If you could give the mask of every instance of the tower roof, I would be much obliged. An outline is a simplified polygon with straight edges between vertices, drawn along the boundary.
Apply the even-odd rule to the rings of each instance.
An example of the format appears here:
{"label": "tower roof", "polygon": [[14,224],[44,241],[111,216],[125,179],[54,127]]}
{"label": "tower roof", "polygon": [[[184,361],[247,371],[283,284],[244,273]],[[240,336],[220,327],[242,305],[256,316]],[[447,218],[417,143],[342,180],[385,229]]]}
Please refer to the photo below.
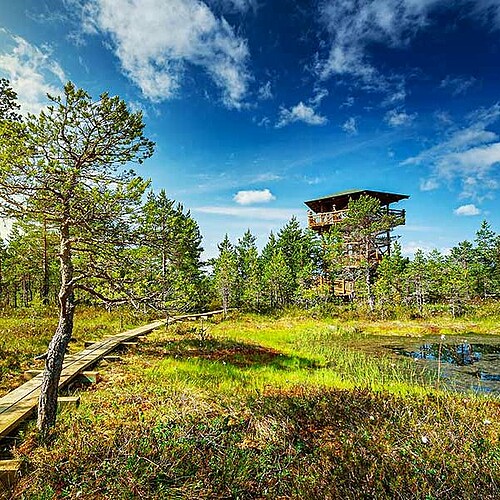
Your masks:
{"label": "tower roof", "polygon": [[331,211],[334,205],[336,210],[347,208],[350,199],[355,200],[359,199],[363,195],[371,196],[378,199],[382,205],[387,205],[391,203],[397,202],[403,199],[409,199],[408,195],[361,189],[352,189],[331,194],[317,199],[306,201],[305,204],[312,210],[317,213],[327,211]]}

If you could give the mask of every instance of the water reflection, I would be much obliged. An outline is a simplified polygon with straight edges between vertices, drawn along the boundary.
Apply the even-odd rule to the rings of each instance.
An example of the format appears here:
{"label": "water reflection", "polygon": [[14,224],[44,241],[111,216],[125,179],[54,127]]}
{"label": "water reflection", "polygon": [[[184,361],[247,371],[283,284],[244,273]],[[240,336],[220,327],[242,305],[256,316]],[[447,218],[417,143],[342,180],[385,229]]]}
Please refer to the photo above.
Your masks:
{"label": "water reflection", "polygon": [[399,354],[410,357],[416,360],[428,363],[430,367],[436,366],[440,359],[443,368],[442,375],[447,381],[449,386],[459,390],[466,388],[490,392],[500,392],[500,344],[489,344],[482,342],[465,341],[454,343],[427,342],[418,346],[390,346],[391,349]]}
{"label": "water reflection", "polygon": [[459,366],[471,365],[481,360],[484,355],[500,354],[500,346],[484,344],[472,344],[467,341],[463,341],[462,343],[456,344],[425,343],[416,350],[409,351],[404,349],[399,349],[401,354],[412,357],[415,359],[422,359],[437,360],[441,357],[441,362],[446,363],[450,363]]}

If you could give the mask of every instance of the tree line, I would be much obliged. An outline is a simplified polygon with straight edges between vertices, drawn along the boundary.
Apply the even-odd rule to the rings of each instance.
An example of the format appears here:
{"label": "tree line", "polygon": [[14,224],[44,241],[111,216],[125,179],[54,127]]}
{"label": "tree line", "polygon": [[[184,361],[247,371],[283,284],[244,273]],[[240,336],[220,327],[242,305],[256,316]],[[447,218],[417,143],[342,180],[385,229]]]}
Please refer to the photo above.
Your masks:
{"label": "tree line", "polygon": [[[75,262],[78,269],[89,274],[85,284],[76,291],[75,301],[86,304],[103,303],[109,307],[126,304],[138,309],[163,311],[198,310],[207,304],[208,285],[201,258],[203,250],[201,245],[202,237],[197,223],[182,204],[168,198],[165,190],[147,192],[144,199],[127,218],[123,226],[120,240],[116,240],[113,248],[108,247],[105,261],[99,266],[97,259],[91,255],[79,255]],[[3,309],[25,307],[52,306],[57,304],[61,281],[59,255],[59,244],[57,228],[43,220],[25,217],[14,221],[7,237],[0,241],[0,303]]]}
{"label": "tree line", "polygon": [[[402,313],[423,316],[429,306],[444,305],[454,317],[462,314],[470,303],[475,300],[500,297],[500,235],[493,231],[487,221],[483,221],[473,241],[462,241],[445,254],[437,250],[426,252],[418,249],[412,258],[403,256],[399,241],[393,242],[391,252],[376,263],[367,258],[358,260],[355,266],[348,266],[351,249],[341,225],[320,236],[308,229],[303,229],[293,217],[276,235],[271,233],[267,243],[260,254],[256,245],[256,238],[248,231],[233,245],[226,236],[218,246],[219,254],[213,261],[212,286],[224,308],[236,307],[251,311],[266,312],[289,306],[320,307],[349,303],[350,307],[359,311],[370,310],[384,317],[395,316]],[[346,227],[364,211],[367,201],[362,199],[349,203],[350,217],[343,222]],[[349,296],[337,297],[333,292],[335,280],[347,280],[353,283],[353,293]],[[369,200],[370,204],[377,210],[378,200]],[[372,228],[375,235],[381,228]]]}

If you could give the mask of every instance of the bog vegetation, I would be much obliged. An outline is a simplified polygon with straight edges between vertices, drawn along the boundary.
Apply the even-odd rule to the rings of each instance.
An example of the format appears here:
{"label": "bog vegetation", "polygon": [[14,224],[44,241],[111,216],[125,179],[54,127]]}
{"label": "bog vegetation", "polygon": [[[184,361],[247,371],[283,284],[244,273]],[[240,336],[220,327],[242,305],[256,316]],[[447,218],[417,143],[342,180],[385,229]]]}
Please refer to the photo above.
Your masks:
{"label": "bog vegetation", "polygon": [[[234,313],[224,322],[178,324],[153,333],[120,363],[102,369],[102,380],[93,388],[81,393],[82,403],[78,411],[62,411],[52,443],[39,445],[29,428],[15,453],[29,471],[15,490],[14,498],[289,498],[302,499],[331,498],[441,498],[497,498],[500,491],[500,405],[494,398],[435,391],[435,374],[427,372],[417,363],[360,351],[356,344],[366,340],[363,321],[313,318],[302,311],[270,316]],[[461,334],[476,325],[488,330],[479,318],[470,318],[459,325],[445,319],[419,325],[423,332],[431,326],[438,332]],[[399,335],[398,326],[415,335],[416,322],[387,321],[370,323],[372,328]]]}
{"label": "bog vegetation", "polygon": [[[349,249],[341,225],[320,236],[291,219],[258,250],[255,236],[246,230],[236,242],[224,237],[213,260],[203,262],[201,232],[190,212],[163,190],[156,192],[126,164],[143,161],[153,154],[153,144],[145,137],[141,113],[131,113],[121,99],[102,94],[97,100],[68,82],[60,97],[51,97],[52,104],[38,116],[19,116],[15,95],[6,80],[0,80],[0,213],[13,227],[0,245],[1,362],[1,392],[16,386],[33,356],[48,349],[38,425],[45,439],[55,422],[58,380],[65,349],[78,349],[83,342],[159,315],[219,308],[241,311],[225,323],[173,328],[155,333],[140,351],[115,367],[95,390],[87,391],[81,411],[62,415],[52,441],[37,441],[29,428],[26,441],[14,452],[29,464],[30,476],[20,484],[16,495],[27,498],[77,497],[96,498],[154,497],[317,498],[385,497],[399,491],[401,498],[422,498],[495,497],[499,494],[499,404],[493,398],[447,394],[435,390],[434,375],[409,362],[362,352],[354,347],[360,332],[379,332],[384,326],[401,335],[432,331],[498,333],[500,282],[500,236],[483,220],[473,240],[460,242],[445,255],[436,250],[404,257],[398,242],[376,267],[366,260],[348,267]],[[368,241],[381,229],[369,225],[380,211],[379,201],[363,197],[350,203],[345,224],[357,223]],[[346,300],[331,293],[336,279],[354,282],[354,293]]]}

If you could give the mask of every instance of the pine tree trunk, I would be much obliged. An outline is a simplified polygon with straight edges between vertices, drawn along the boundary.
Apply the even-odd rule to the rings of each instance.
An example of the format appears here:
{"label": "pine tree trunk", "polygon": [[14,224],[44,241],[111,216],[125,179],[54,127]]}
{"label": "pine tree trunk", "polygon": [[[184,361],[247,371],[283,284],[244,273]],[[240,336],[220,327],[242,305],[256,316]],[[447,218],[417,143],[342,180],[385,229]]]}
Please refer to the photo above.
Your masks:
{"label": "pine tree trunk", "polygon": [[371,312],[374,308],[375,302],[372,290],[371,281],[371,272],[370,249],[370,243],[369,239],[366,239],[365,244],[365,258],[366,262],[365,275],[365,280],[368,304]]}
{"label": "pine tree trunk", "polygon": [[41,292],[42,298],[42,303],[47,306],[49,302],[49,288],[50,290],[49,275],[48,253],[47,244],[47,233],[46,222],[44,219],[43,228],[43,275],[42,294]]}
{"label": "pine tree trunk", "polygon": [[[73,293],[73,269],[69,228],[69,222],[64,222],[61,226],[60,246],[61,284],[59,295],[59,321],[58,326],[48,348],[46,362],[44,370],[38,407],[38,415],[37,426],[43,439],[47,436],[51,428],[55,425],[57,409],[58,386],[62,370],[65,352],[72,335],[74,312],[75,307]],[[69,217],[64,220],[68,221]]]}
{"label": "pine tree trunk", "polygon": [[57,409],[58,387],[66,349],[71,338],[73,326],[74,307],[73,297],[71,293],[63,302],[65,303],[61,307],[59,321],[55,334],[48,347],[46,363],[41,388],[41,392],[38,405],[38,415],[37,426],[43,438],[46,437],[50,429],[55,425]]}

